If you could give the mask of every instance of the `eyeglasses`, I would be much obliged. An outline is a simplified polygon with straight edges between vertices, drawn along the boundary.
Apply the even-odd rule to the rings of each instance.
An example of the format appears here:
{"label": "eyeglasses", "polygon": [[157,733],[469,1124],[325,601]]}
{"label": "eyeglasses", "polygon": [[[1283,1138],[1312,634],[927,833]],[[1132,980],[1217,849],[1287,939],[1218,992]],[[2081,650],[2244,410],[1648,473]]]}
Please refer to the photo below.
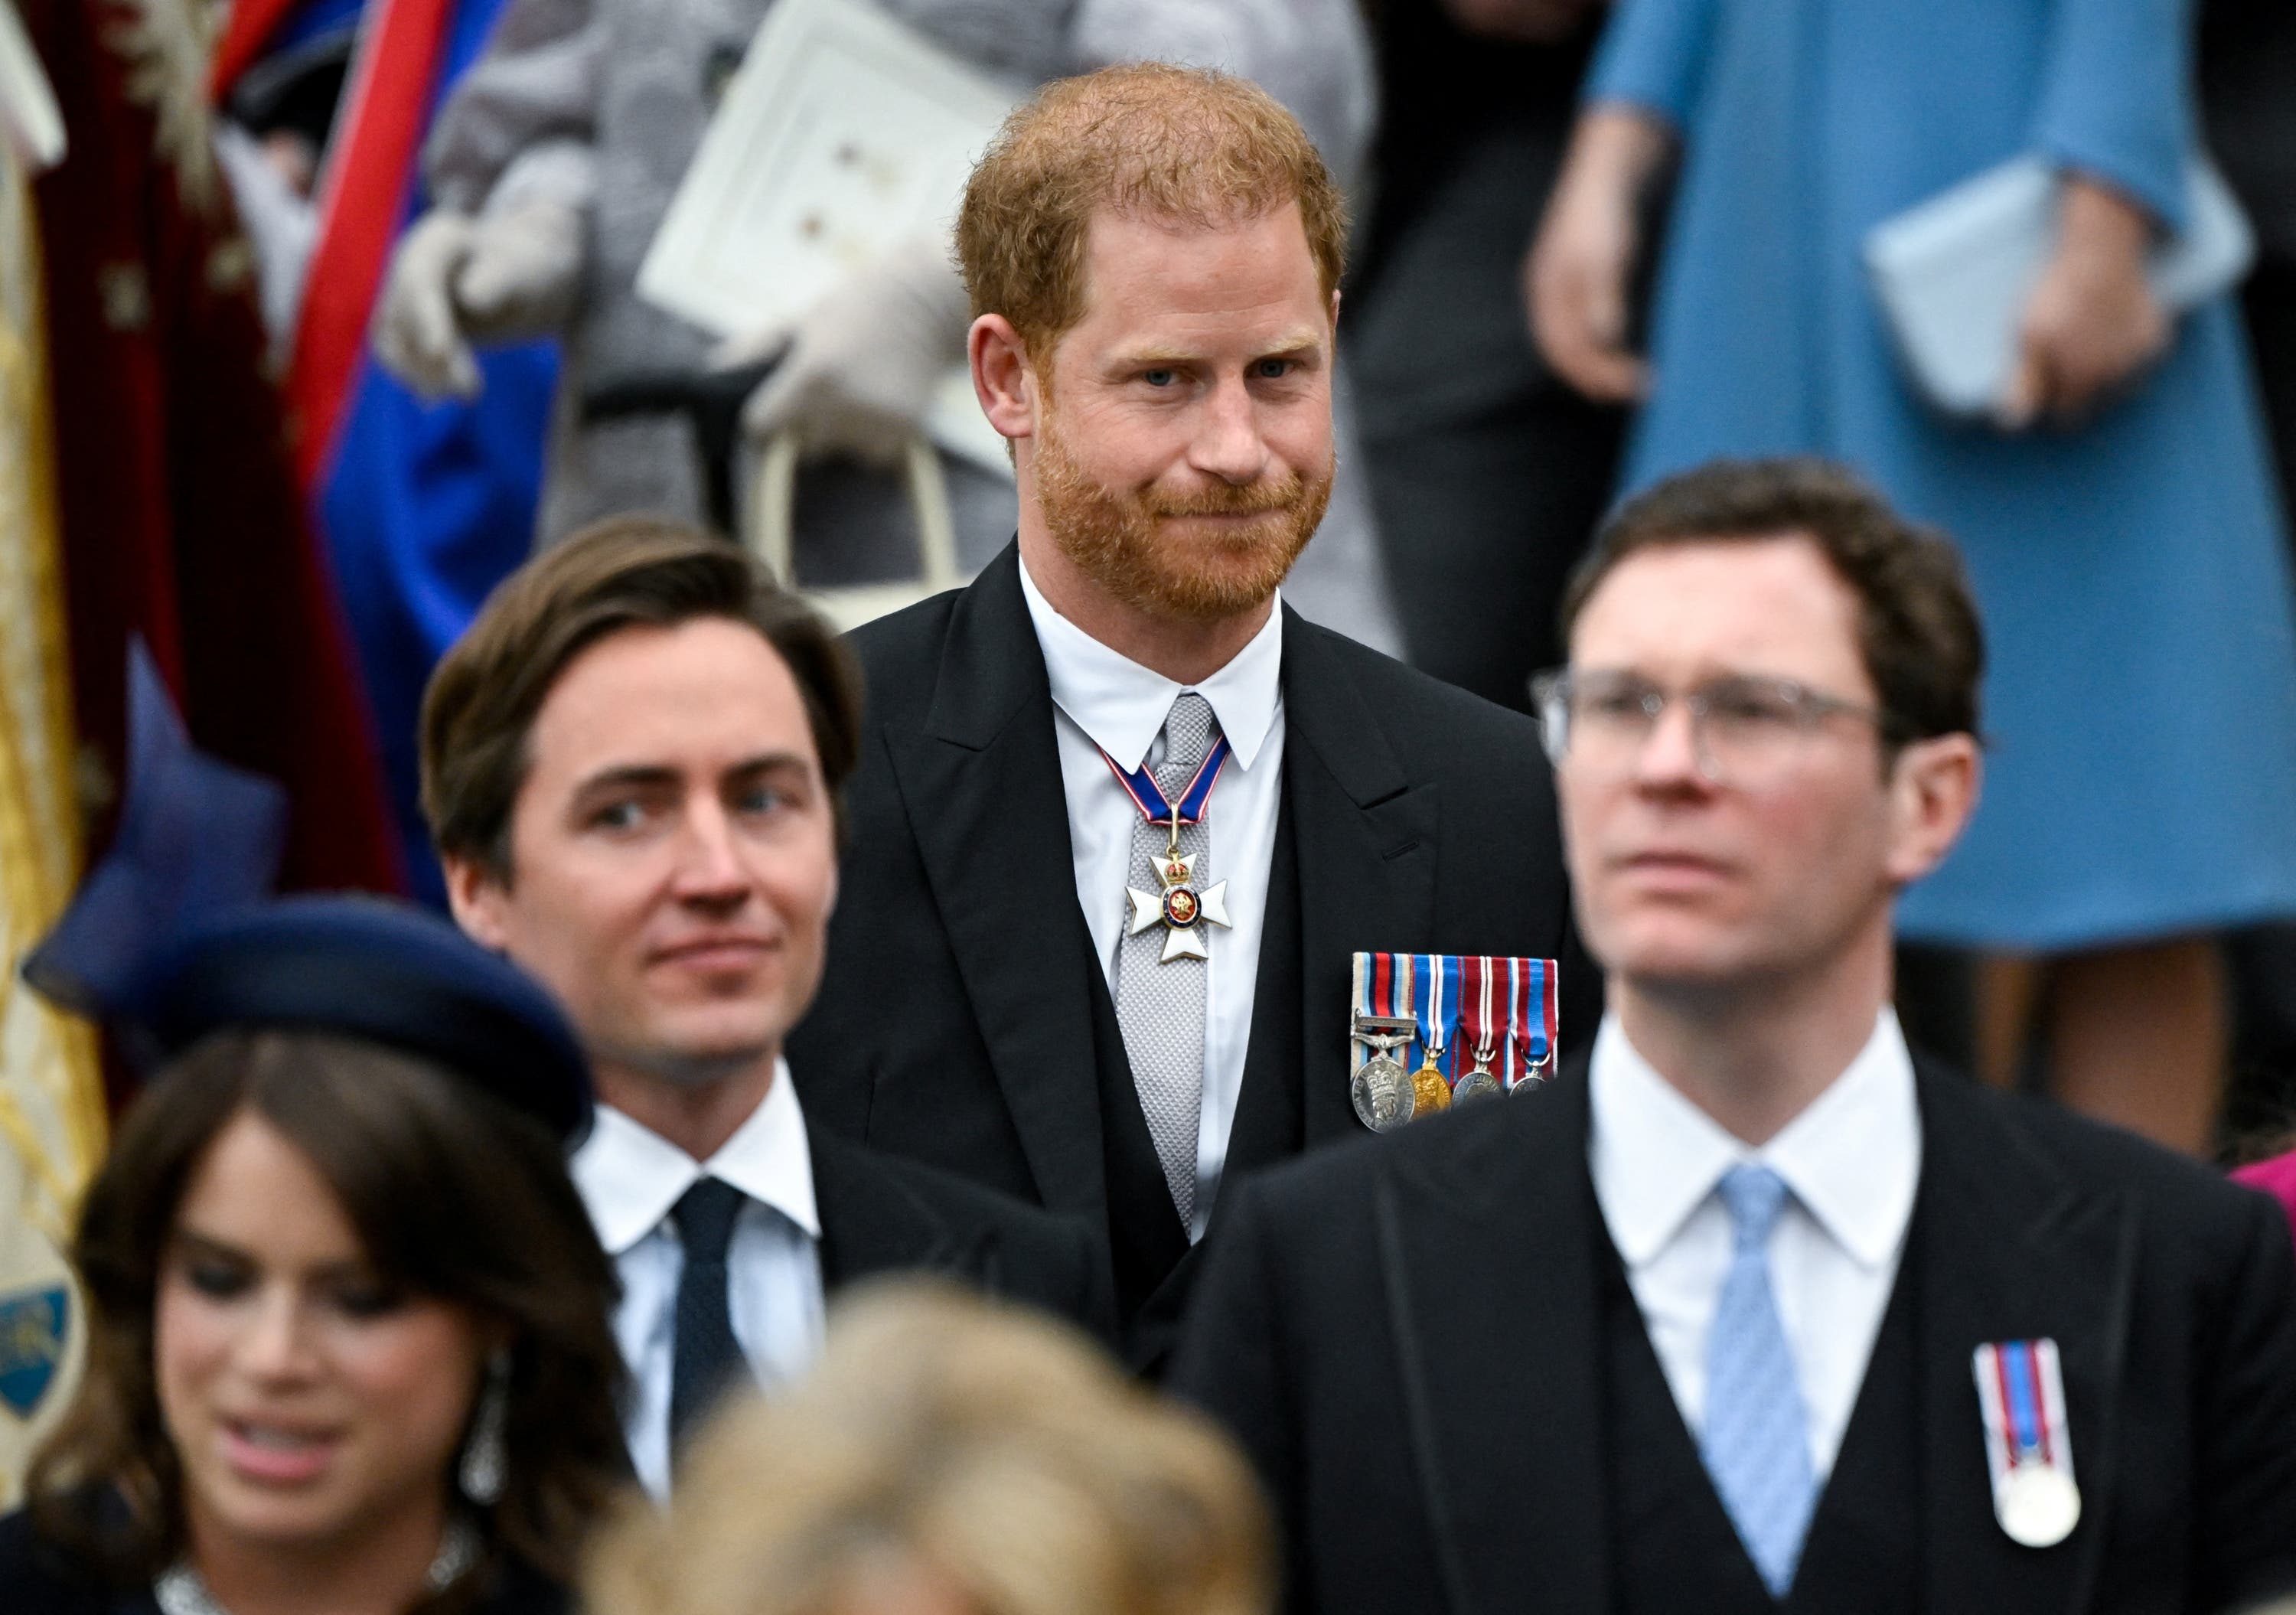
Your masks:
{"label": "eyeglasses", "polygon": [[1558,767],[1568,756],[1581,767],[1602,773],[1625,772],[1641,758],[1669,705],[1679,700],[1687,710],[1699,772],[1712,783],[1758,783],[1803,752],[1815,734],[1832,717],[1849,717],[1871,724],[1886,742],[1898,732],[1890,717],[1874,707],[1833,696],[1787,678],[1741,676],[1719,677],[1685,693],[1669,692],[1632,673],[1560,669],[1540,674],[1530,682],[1546,750]]}

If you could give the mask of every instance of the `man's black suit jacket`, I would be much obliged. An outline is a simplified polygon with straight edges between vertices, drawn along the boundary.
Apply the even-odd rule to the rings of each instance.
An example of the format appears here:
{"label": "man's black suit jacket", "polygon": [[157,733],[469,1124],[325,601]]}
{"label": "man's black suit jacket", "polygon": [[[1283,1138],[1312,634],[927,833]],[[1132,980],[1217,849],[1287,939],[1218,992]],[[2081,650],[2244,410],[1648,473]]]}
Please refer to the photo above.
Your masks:
{"label": "man's black suit jacket", "polygon": [[[2150,1144],[1923,1064],[1918,1073],[1923,1165],[1898,1284],[1918,1283],[1906,1405],[1926,1412],[1882,1446],[1906,1460],[1922,1538],[1904,1563],[1871,1554],[1818,1588],[1806,1560],[1792,1608],[1866,1610],[1888,1588],[1891,1604],[1935,1613],[2210,1611],[2296,1583],[2296,1258],[2276,1205]],[[1247,1181],[1216,1237],[1170,1381],[1239,1434],[1272,1488],[1289,1547],[1292,1609],[1322,1611],[1612,1611],[1637,1522],[1611,1517],[1605,1466],[1650,1459],[1607,1450],[1600,1299],[1608,1246],[1587,1161],[1588,1107],[1581,1061],[1551,1086]],[[1979,1343],[2047,1337],[2058,1341],[2083,1517],[2070,1538],[2050,1549],[2019,1547],[1995,1523],[1971,1357]],[[1680,1609],[1721,1608],[1720,1588],[1681,1587]]]}
{"label": "man's black suit jacket", "polygon": [[[848,791],[848,842],[823,991],[791,1045],[808,1119],[823,1128],[950,1170],[1104,1229],[1134,1361],[1152,1370],[1168,1347],[1195,1263],[1156,1164],[1078,896],[1047,674],[1021,586],[1017,548],[1008,548],[972,585],[865,627],[850,638],[867,675],[868,716],[861,763]],[[1592,1030],[1594,972],[1574,966],[1549,773],[1530,721],[1430,679],[1286,611],[1281,681],[1286,724],[1281,812],[1245,1070],[1227,1158],[1230,1175],[1362,1130],[1349,1103],[1349,959],[1357,949],[1562,956],[1564,1031]]]}
{"label": "man's black suit jacket", "polygon": [[809,1127],[808,1135],[821,1234],[820,1256],[824,1291],[832,1295],[857,1281],[906,1273],[938,1274],[1008,1300],[1030,1305],[1067,1318],[1106,1341],[1115,1339],[1113,1302],[1095,1231],[1078,1218],[1052,1214],[939,1171],[879,1153]]}

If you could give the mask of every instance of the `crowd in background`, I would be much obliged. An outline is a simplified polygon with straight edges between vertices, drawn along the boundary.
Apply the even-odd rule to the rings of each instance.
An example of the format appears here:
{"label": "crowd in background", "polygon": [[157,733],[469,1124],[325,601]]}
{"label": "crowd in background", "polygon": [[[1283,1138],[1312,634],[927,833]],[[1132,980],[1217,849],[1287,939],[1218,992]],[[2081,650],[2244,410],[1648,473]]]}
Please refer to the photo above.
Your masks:
{"label": "crowd in background", "polygon": [[[1972,553],[2003,650],[1990,688],[1999,758],[1977,840],[1907,904],[1907,1001],[1926,1035],[2005,1083],[2040,1078],[2073,1103],[2194,1151],[2217,1147],[2226,1072],[2238,1132],[2267,1127],[2296,1042],[2284,815],[2296,788],[2276,735],[2290,716],[2280,495],[2292,459],[2290,22],[2259,0],[2210,0],[2180,39],[1988,37],[2018,70],[1964,85],[1942,119],[1917,39],[1849,28],[1735,40],[1696,108],[1667,104],[1726,6],[1647,5],[1595,56],[1611,8],[1591,0],[1464,0],[1355,8],[1335,3],[1249,10],[1105,3],[1050,22],[918,3],[899,13],[961,59],[1018,81],[1129,56],[1225,60],[1298,110],[1355,200],[1339,497],[1287,594],[1301,611],[1497,702],[1527,708],[1529,676],[1554,663],[1560,584],[1609,501],[1667,469],[1734,450],[1816,447],[1856,463]],[[636,295],[635,271],[710,108],[700,86],[721,83],[760,12],[702,4],[628,20],[600,4],[450,6],[357,76],[361,7],[335,0],[230,7],[209,66],[206,111],[160,4],[140,31],[28,7],[83,139],[40,188],[55,343],[88,360],[55,379],[62,529],[111,532],[120,578],[65,569],[76,723],[116,792],[125,734],[122,637],[143,635],[209,748],[330,803],[295,816],[286,881],[439,894],[414,799],[414,705],[435,658],[526,547],[606,509],[655,508],[737,528],[743,446],[799,426],[814,447],[800,488],[800,570],[830,583],[905,569],[911,518],[874,443],[913,430],[965,320],[956,283],[930,243],[892,254],[802,325],[719,348]],[[2018,430],[1946,424],[1911,398],[1859,279],[1856,240],[1874,222],[1948,183],[2030,93],[2046,95],[2036,143],[2077,156],[2165,220],[2178,217],[2169,130],[2195,111],[2258,240],[2240,313],[2085,348],[2085,327],[2129,329],[2091,281],[2064,280],[2066,380]],[[1010,531],[1003,479],[945,455],[964,564],[977,568]],[[244,571],[254,545],[296,605],[245,612],[207,570]],[[266,665],[308,663],[296,713],[255,715]],[[190,304],[173,269],[112,261],[138,230],[151,252],[209,259]],[[259,340],[287,406],[225,399]],[[1652,135],[1622,160],[1591,105],[1644,108]],[[1731,86],[1744,75],[1765,124],[1738,128]],[[2124,377],[2145,381],[2128,409],[2089,412]],[[1759,74],[1787,74],[1802,101],[1780,105]],[[1612,356],[1648,350],[1655,381]]]}
{"label": "crowd in background", "polygon": [[[202,1479],[169,1457],[150,1359],[153,1307],[200,1308],[275,1266],[355,1314],[357,1282],[488,1302],[516,1338],[416,1337],[365,1387],[382,1473],[435,1479],[466,1463],[472,1421],[507,1418],[513,1482],[455,1475],[493,1522],[475,1545],[422,1516],[339,1575],[443,1589],[484,1554],[506,1610],[589,1572],[600,1611],[1263,1610],[1274,1595],[1271,1522],[1234,1455],[1051,1325],[932,1291],[855,1305],[801,1395],[744,1408],[692,1457],[674,1516],[613,1500],[669,1461],[622,1450],[611,1402],[630,1354],[562,1301],[611,1291],[555,1144],[574,1135],[545,1096],[487,1093],[488,1048],[409,1047],[397,1029],[330,1022],[206,1051],[234,1070],[198,1116],[148,1104],[107,1146],[150,1057],[12,986],[109,849],[176,860],[160,901],[187,913],[272,889],[385,893],[444,910],[456,896],[424,798],[423,691],[505,577],[598,515],[652,511],[742,541],[748,471],[777,437],[803,445],[796,564],[810,586],[900,576],[914,519],[885,447],[914,438],[972,316],[944,242],[889,251],[799,322],[722,341],[643,299],[637,269],[766,3],[723,0],[0,0],[0,1499],[27,1472],[88,1509],[50,1523],[132,1583],[175,1564]],[[1351,204],[1333,407],[1340,471],[1321,532],[1283,587],[1301,615],[1503,707],[1534,711],[1533,676],[1565,662],[1565,590],[1606,512],[1674,473],[1716,459],[1822,455],[1959,546],[1986,624],[1985,791],[1968,837],[1900,906],[1897,1007],[1915,1044],[2205,1160],[2280,1154],[2296,1127],[2296,11],[2280,0],[1751,5],[1709,0],[887,0],[922,37],[1019,92],[1117,61],[1218,64],[1262,85],[1297,116]],[[1913,390],[1859,256],[1871,229],[2012,150],[2035,150],[2077,176],[2018,332],[2014,381],[1988,419],[1948,419]],[[2239,292],[2174,315],[2147,290],[2146,258],[2191,217],[2185,159],[2196,127],[2255,237]],[[1013,483],[1001,470],[941,454],[963,569],[988,568],[1013,529]],[[484,1000],[546,1065],[569,1035],[512,980],[436,988]],[[416,1204],[446,1180],[529,1252],[463,1243]],[[62,1300],[74,1241],[108,1327],[67,1353]],[[330,1205],[308,1249],[266,1247],[266,1203]],[[716,1522],[763,1497],[786,1518],[752,1540]],[[474,1396],[417,1398],[441,1362]],[[297,1435],[237,1432],[291,1467]],[[123,1476],[124,1513],[86,1488]]]}

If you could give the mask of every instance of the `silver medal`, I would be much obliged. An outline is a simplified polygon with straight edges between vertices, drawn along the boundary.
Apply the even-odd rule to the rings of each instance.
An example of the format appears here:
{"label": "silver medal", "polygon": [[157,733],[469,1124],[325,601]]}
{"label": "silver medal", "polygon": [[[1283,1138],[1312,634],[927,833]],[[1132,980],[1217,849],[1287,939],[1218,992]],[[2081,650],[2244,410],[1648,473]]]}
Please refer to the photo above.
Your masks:
{"label": "silver medal", "polygon": [[1972,1357],[1997,1521],[2008,1538],[2028,1548],[2046,1548],[2063,1542],[2079,1525],[2083,1505],[2074,1474],[2072,1443],[2058,1347],[2053,1339],[1979,1344]]}
{"label": "silver medal", "polygon": [[1459,1078],[1453,1089],[1454,1104],[1483,1098],[1498,1096],[1503,1090],[1494,1075],[1487,1070],[1478,1069],[1471,1070]]}
{"label": "silver medal", "polygon": [[1997,1493],[1997,1514],[2004,1532],[2021,1545],[2038,1548],[2052,1546],[2070,1537],[2081,1515],[2081,1497],[2073,1479],[2057,1468],[2036,1463],[2018,1466],[2004,1480]]}
{"label": "silver medal", "polygon": [[1354,1111],[1365,1126],[1375,1133],[1390,1132],[1411,1121],[1414,1110],[1414,1088],[1408,1071],[1384,1048],[1373,1054],[1354,1074],[1350,1092]]}
{"label": "silver medal", "polygon": [[1395,1053],[1407,1046],[1417,1029],[1415,1020],[1402,1016],[1377,1016],[1358,1012],[1351,1016],[1350,1037],[1371,1052],[1354,1074],[1349,1090],[1353,1107],[1361,1122],[1373,1132],[1390,1132],[1411,1120],[1415,1110],[1413,1079]]}

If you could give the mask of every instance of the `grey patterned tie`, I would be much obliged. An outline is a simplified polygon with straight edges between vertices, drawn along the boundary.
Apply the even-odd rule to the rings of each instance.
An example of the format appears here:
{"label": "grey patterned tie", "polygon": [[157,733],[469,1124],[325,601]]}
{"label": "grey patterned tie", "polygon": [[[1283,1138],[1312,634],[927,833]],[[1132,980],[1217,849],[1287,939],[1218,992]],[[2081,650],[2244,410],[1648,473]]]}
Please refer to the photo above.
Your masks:
{"label": "grey patterned tie", "polygon": [[[1187,955],[1162,962],[1166,927],[1152,925],[1124,937],[1119,951],[1116,996],[1118,1018],[1142,1108],[1177,1213],[1184,1225],[1192,1220],[1196,1191],[1197,1146],[1204,1062],[1208,960]],[[1201,695],[1185,692],[1175,700],[1163,729],[1163,760],[1150,771],[1168,801],[1178,799],[1212,746],[1216,730],[1211,707]],[[1155,867],[1171,842],[1168,828],[1140,818],[1133,824],[1129,884],[1148,892],[1162,890]],[[1214,883],[1208,817],[1179,830],[1179,852],[1195,857],[1193,885],[1200,891]]]}

